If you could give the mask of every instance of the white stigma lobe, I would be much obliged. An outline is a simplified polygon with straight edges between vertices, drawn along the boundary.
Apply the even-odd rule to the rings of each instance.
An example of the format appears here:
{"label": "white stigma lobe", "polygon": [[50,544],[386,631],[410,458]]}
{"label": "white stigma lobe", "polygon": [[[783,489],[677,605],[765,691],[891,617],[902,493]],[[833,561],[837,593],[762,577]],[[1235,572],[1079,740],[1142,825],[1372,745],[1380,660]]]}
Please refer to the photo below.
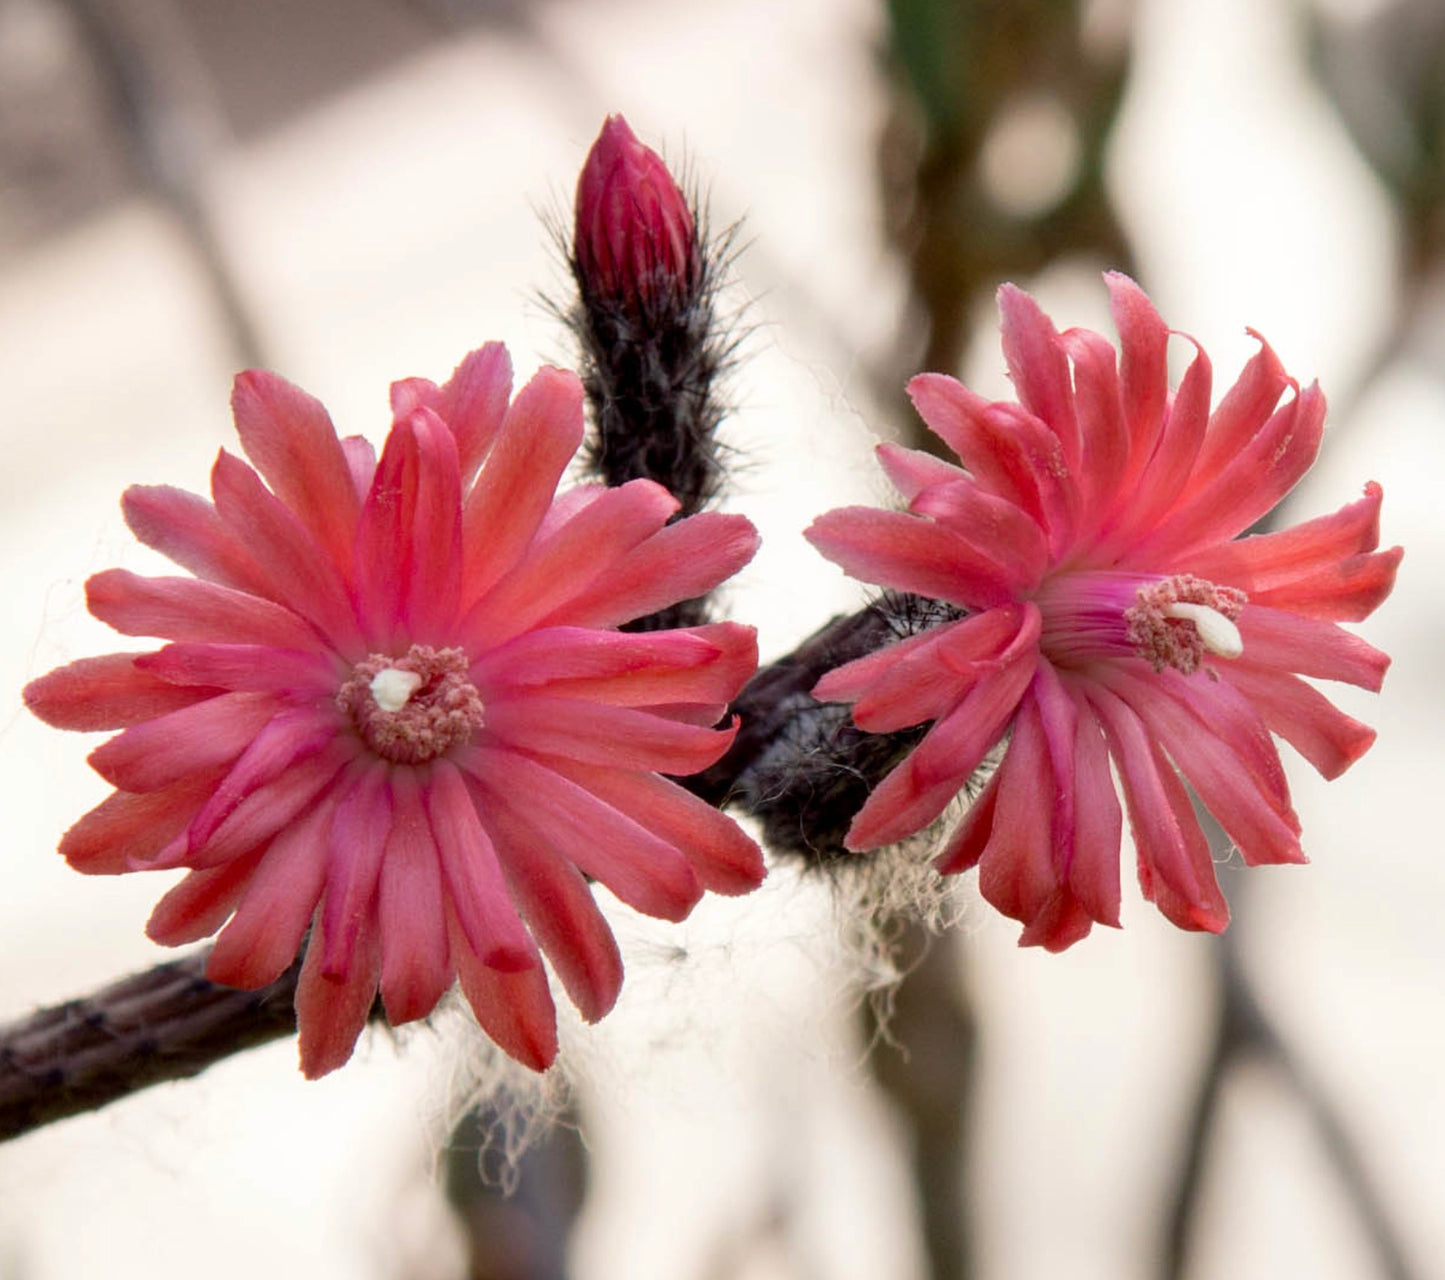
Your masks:
{"label": "white stigma lobe", "polygon": [[403,708],[423,682],[422,677],[415,672],[389,667],[378,672],[370,682],[370,691],[377,706],[384,712],[398,712]]}
{"label": "white stigma lobe", "polygon": [[1242,637],[1235,623],[1223,614],[1207,605],[1177,601],[1164,606],[1162,611],[1166,616],[1192,622],[1204,647],[1214,654],[1229,659],[1241,657],[1244,648]]}

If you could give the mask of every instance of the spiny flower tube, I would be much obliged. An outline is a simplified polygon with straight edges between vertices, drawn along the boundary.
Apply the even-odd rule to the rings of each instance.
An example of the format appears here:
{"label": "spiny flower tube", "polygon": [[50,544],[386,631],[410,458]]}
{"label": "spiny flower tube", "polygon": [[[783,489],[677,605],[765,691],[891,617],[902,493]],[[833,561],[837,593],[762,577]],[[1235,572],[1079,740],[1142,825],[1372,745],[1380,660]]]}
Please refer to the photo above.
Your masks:
{"label": "spiny flower tube", "polygon": [[1132,280],[1107,276],[1120,347],[1082,328],[1059,333],[1030,296],[1008,284],[999,291],[1004,356],[1020,403],[990,403],[947,376],[925,373],[908,384],[915,407],[963,466],[886,443],[877,453],[908,511],[850,507],[824,514],[806,533],[817,549],[857,579],[954,603],[967,615],[830,671],[813,690],[819,700],[851,702],[857,726],[881,734],[933,721],[917,748],[876,787],[854,818],[845,843],[859,852],[899,842],[935,821],[995,747],[1008,738],[1001,763],[935,861],[945,875],[978,867],[982,896],[1025,927],[1020,942],[1062,951],[1099,924],[1119,926],[1122,813],[1109,762],[1118,770],[1145,896],[1179,927],[1220,932],[1229,917],[1182,775],[1250,864],[1303,862],[1300,833],[1272,732],[1291,744],[1325,777],[1334,779],[1370,747],[1374,731],[1340,712],[1301,675],[1379,689],[1389,658],[1336,624],[1366,618],[1391,591],[1401,550],[1378,551],[1379,485],[1339,511],[1279,532],[1239,537],[1294,488],[1320,446],[1326,402],[1316,386],[1298,387],[1265,342],[1211,413],[1211,363],[1199,348],[1176,390],[1170,390],[1165,356],[1170,331]]}
{"label": "spiny flower tube", "polygon": [[186,867],[190,873],[159,901],[147,928],[153,940],[175,946],[219,932],[206,972],[215,982],[255,989],[275,980],[306,946],[296,999],[303,1071],[314,1078],[347,1061],[379,991],[392,1024],[426,1016],[456,978],[483,1029],[514,1058],[541,1071],[557,1053],[555,1015],[543,954],[586,1020],[602,1018],[617,998],[623,975],[619,950],[587,884],[590,876],[640,912],[682,920],[704,892],[747,893],[765,875],[759,848],[728,818],[662,775],[688,775],[716,761],[736,732],[712,727],[757,665],[754,630],[732,623],[628,635],[619,625],[715,587],[754,555],[757,534],[745,517],[708,512],[669,524],[678,503],[654,482],[555,490],[583,435],[582,389],[575,375],[544,367],[513,400],[508,353],[496,343],[471,354],[442,387],[416,378],[392,386],[393,425],[379,460],[363,438],[339,439],[322,404],[272,373],[241,374],[232,397],[237,429],[254,468],[223,450],[212,473],[213,502],[171,487],[132,487],[123,513],[137,537],[196,576],[151,578],[111,569],[87,582],[90,612],[122,633],[171,641],[156,652],[82,659],[31,683],[24,696],[34,713],[61,729],[122,730],[89,757],[116,792],[66,833],[60,850],[77,870],[94,874]]}

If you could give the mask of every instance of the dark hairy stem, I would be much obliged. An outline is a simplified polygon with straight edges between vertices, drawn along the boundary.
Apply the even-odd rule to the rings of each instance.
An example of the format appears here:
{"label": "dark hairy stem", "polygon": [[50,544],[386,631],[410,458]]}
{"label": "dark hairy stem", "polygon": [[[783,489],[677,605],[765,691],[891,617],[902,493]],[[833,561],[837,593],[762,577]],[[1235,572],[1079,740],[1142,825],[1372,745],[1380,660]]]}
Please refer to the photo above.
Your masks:
{"label": "dark hairy stem", "polygon": [[200,951],[108,985],[92,995],[38,1011],[0,1031],[0,1140],[12,1138],[54,1121],[94,1109],[156,1083],[194,1076],[227,1056],[295,1032],[293,1003],[300,959],[279,980],[257,991],[241,991],[211,983],[203,976],[208,951]]}

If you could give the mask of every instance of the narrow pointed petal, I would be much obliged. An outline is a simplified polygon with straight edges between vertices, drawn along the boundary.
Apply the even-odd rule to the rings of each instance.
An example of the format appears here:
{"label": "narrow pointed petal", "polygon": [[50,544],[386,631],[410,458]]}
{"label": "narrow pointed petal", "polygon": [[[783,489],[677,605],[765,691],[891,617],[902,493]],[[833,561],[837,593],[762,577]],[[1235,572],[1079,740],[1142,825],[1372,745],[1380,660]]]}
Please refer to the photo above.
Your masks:
{"label": "narrow pointed petal", "polygon": [[335,715],[304,708],[283,710],[261,728],[214,791],[210,800],[191,825],[189,834],[192,847],[200,847],[212,836],[226,818],[252,793],[276,779],[283,771],[321,752],[336,737]]}
{"label": "narrow pointed petal", "polygon": [[311,621],[333,646],[354,659],[362,657],[354,608],[340,570],[298,518],[262,484],[258,474],[223,449],[212,472],[212,487],[218,513],[229,529],[252,551],[268,585],[265,595]]}
{"label": "narrow pointed petal", "polygon": [[554,761],[556,770],[680,851],[686,857],[705,890],[734,896],[755,890],[767,874],[760,848],[733,819],[695,796],[676,783],[657,774],[603,768],[566,761]]}
{"label": "narrow pointed petal", "polygon": [[1008,501],[986,493],[970,478],[948,484],[934,486],[915,498],[910,508],[915,514],[931,517],[963,537],[989,561],[1002,569],[1018,594],[1026,594],[1036,588],[1048,564],[1049,547],[1041,530],[1031,517]]}
{"label": "narrow pointed petal", "polygon": [[1376,738],[1376,731],[1338,710],[1323,694],[1296,676],[1242,662],[1231,662],[1220,675],[1256,707],[1270,730],[1286,740],[1327,779],[1338,777],[1367,751]]}
{"label": "narrow pointed petal", "polygon": [[196,686],[209,697],[211,691],[261,692],[291,695],[305,700],[332,700],[347,671],[345,665],[334,655],[322,650],[284,650],[261,645],[179,643],[167,645],[156,653],[136,656],[137,668],[175,686]]}
{"label": "narrow pointed petal", "polygon": [[555,969],[573,1003],[588,1023],[600,1020],[614,1006],[623,982],[623,961],[614,935],[596,904],[586,880],[574,865],[505,809],[488,806],[488,824],[506,870],[508,882],[531,931]]}
{"label": "narrow pointed petal", "polygon": [[465,503],[463,523],[466,552],[461,603],[466,608],[514,566],[529,545],[550,504],[563,472],[583,440],[582,387],[576,376],[557,369],[543,367],[521,391],[508,410],[489,455]]}
{"label": "narrow pointed petal", "polygon": [[55,670],[25,686],[22,696],[30,711],[51,727],[88,732],[122,729],[214,697],[221,690],[210,687],[185,688],[169,683],[136,663],[142,654],[115,654],[81,659]]}
{"label": "narrow pointed petal", "polygon": [[341,444],[357,497],[358,503],[363,504],[372,484],[377,463],[377,458],[374,446],[364,437],[350,436],[342,439]]}
{"label": "narrow pointed petal", "polygon": [[834,509],[818,517],[803,534],[811,544],[853,578],[982,610],[1004,604],[1013,598],[1014,584],[1008,572],[958,533],[935,522],[908,514],[858,506]]}
{"label": "narrow pointed petal", "polygon": [[321,643],[319,635],[299,615],[266,599],[206,582],[185,578],[147,578],[116,568],[96,574],[86,582],[87,606],[93,615],[123,634],[181,641],[247,643],[302,650],[314,649]]}
{"label": "narrow pointed petal", "polygon": [[831,702],[855,701],[874,685],[888,677],[895,669],[919,655],[920,651],[936,649],[945,633],[962,622],[950,622],[889,643],[868,654],[834,668],[821,677],[812,690],[812,696],[820,701]]}
{"label": "narrow pointed petal", "polygon": [[98,747],[89,758],[91,765],[111,784],[132,792],[157,791],[199,771],[208,770],[236,759],[279,708],[274,699],[265,694],[222,694],[192,706],[137,724]]}
{"label": "narrow pointed petal", "polygon": [[190,872],[158,902],[147,923],[146,933],[153,941],[166,946],[179,946],[194,942],[215,932],[231,914],[242,895],[263,851],[257,849],[222,866]]}
{"label": "narrow pointed petal", "polygon": [[726,702],[735,696],[757,667],[756,629],[729,622],[691,628],[648,633],[602,632],[590,628],[550,627],[528,633],[488,653],[471,670],[481,689],[546,689],[549,693],[615,705],[638,706],[663,701]]}
{"label": "narrow pointed petal", "polygon": [[349,973],[361,937],[376,934],[376,900],[381,861],[390,832],[392,808],[387,779],[388,768],[377,760],[355,763],[334,787],[336,802],[328,834],[325,900],[319,917],[324,926],[325,950],[322,959],[322,976],[328,978],[343,978]]}
{"label": "narrow pointed petal", "polygon": [[1031,296],[1014,286],[1005,283],[997,292],[1003,353],[1021,404],[1050,428],[1059,439],[1066,466],[1077,468],[1082,450],[1076,417],[1072,383],[1065,349],[1053,325]]}
{"label": "narrow pointed petal", "polygon": [[658,717],[641,710],[561,698],[532,696],[513,700],[490,702],[486,710],[486,732],[500,744],[529,754],[542,753],[610,767],[656,771],[679,776],[694,774],[716,762],[727,750],[736,735],[737,725],[715,731]]}
{"label": "narrow pointed petal", "polygon": [[487,748],[475,750],[468,768],[485,792],[489,803],[501,807],[542,841],[610,889],[618,898],[645,914],[675,921],[685,918],[701,896],[702,887],[686,858],[678,850],[582,788],[535,761],[514,752]]}
{"label": "narrow pointed petal", "polygon": [[918,746],[875,788],[854,819],[845,841],[847,849],[861,851],[896,842],[920,829],[942,812],[1002,735],[1034,673],[1039,620],[1037,610],[1029,606],[1015,647],[1021,652],[974,686],[956,708],[933,726]]}
{"label": "narrow pointed petal", "polygon": [[276,980],[290,966],[301,948],[324,887],[327,858],[327,834],[335,804],[330,797],[280,833],[259,860],[231,921],[221,930],[207,962],[206,975],[212,981],[247,990],[256,990]]}
{"label": "narrow pointed petal", "polygon": [[453,980],[454,970],[450,960],[440,856],[422,801],[421,785],[415,770],[403,767],[392,771],[390,782],[393,804],[391,826],[383,854],[378,891],[377,919],[382,947],[381,993],[389,1022],[394,1026],[430,1014]]}
{"label": "narrow pointed petal", "polygon": [[1037,917],[1059,891],[1061,881],[1054,857],[1051,820],[1058,788],[1050,761],[1036,701],[1027,697],[1019,711],[999,775],[991,835],[979,863],[979,889],[984,898],[1005,915],[1027,924]]}
{"label": "narrow pointed petal", "polygon": [[238,375],[233,388],[232,407],[243,448],[276,495],[308,528],[342,573],[349,572],[351,547],[361,509],[348,460],[325,408],[313,397],[276,375],[259,370]]}
{"label": "narrow pointed petal", "polygon": [[448,898],[464,931],[471,953],[488,967],[511,973],[535,963],[535,950],[511,900],[494,847],[479,818],[475,801],[456,766],[444,759],[433,762],[430,779],[424,789],[425,803],[448,892]]}
{"label": "narrow pointed petal", "polygon": [[1086,542],[1098,531],[1122,490],[1121,482],[1129,461],[1130,443],[1112,345],[1099,334],[1075,328],[1061,337],[1073,361],[1076,411],[1084,444],[1078,482],[1080,495],[1080,539]]}
{"label": "narrow pointed petal", "polygon": [[141,794],[117,791],[71,826],[62,839],[58,850],[71,866],[84,874],[119,874],[133,869],[134,863],[150,859],[183,832],[210,795],[220,775],[215,772],[201,772],[188,777],[167,788]]}
{"label": "narrow pointed petal", "polygon": [[926,490],[934,486],[966,479],[968,473],[959,467],[924,451],[906,448],[886,441],[876,446],[875,452],[886,475],[903,496],[910,503]]}
{"label": "narrow pointed petal", "polygon": [[1335,624],[1249,603],[1243,609],[1237,623],[1244,644],[1244,656],[1254,664],[1313,677],[1341,681],[1378,693],[1391,660],[1387,655]]}
{"label": "narrow pointed petal", "polygon": [[299,1033],[300,1068],[307,1079],[316,1080],[348,1062],[357,1041],[368,1020],[376,998],[381,969],[380,942],[373,932],[364,933],[358,940],[349,971],[344,977],[330,977],[324,971],[323,958],[328,948],[324,927],[319,914],[298,981],[295,1003]]}
{"label": "narrow pointed petal", "polygon": [[1276,412],[1267,424],[1234,459],[1223,467],[1215,481],[1187,496],[1145,537],[1122,558],[1121,563],[1135,565],[1169,563],[1205,546],[1235,537],[1271,509],[1293,488],[1313,462],[1321,443],[1326,404],[1323,396],[1313,384]]}
{"label": "narrow pointed petal", "polygon": [[1074,897],[1095,921],[1116,928],[1120,925],[1120,859],[1122,828],[1122,812],[1109,766],[1106,742],[1096,716],[1080,693],[1073,691],[1077,715],[1074,754],[1074,835],[1073,856],[1067,878]]}
{"label": "narrow pointed petal", "polygon": [[461,362],[441,389],[442,403],[439,413],[455,435],[462,485],[466,485],[477,472],[502,427],[510,398],[513,374],[510,357],[503,343],[491,342],[472,352]]}
{"label": "narrow pointed petal", "polygon": [[544,967],[532,944],[532,966],[513,972],[502,972],[481,962],[470,948],[466,934],[448,908],[451,961],[457,971],[462,990],[482,1030],[510,1056],[532,1070],[542,1073],[554,1062],[558,1047],[554,1007]]}
{"label": "narrow pointed petal", "polygon": [[613,564],[606,575],[538,621],[538,626],[569,625],[599,627],[619,626],[681,600],[704,596],[751,561],[760,543],[758,532],[745,516],[715,512],[702,512],[667,525]]}
{"label": "narrow pointed petal", "polygon": [[565,613],[565,607],[584,593],[595,582],[608,582],[613,567],[631,550],[662,529],[679,504],[664,488],[646,480],[635,480],[605,492],[550,537],[535,543],[514,567],[478,600],[461,625],[461,633],[472,651],[499,645],[528,629],[543,625]]}
{"label": "narrow pointed petal", "polygon": [[944,849],[934,860],[934,867],[942,875],[960,874],[969,870],[978,864],[991,838],[997,806],[999,776],[996,770],[982,791],[972,802],[958,827],[951,836]]}
{"label": "narrow pointed petal", "polygon": [[1144,292],[1129,277],[1113,272],[1104,274],[1110,295],[1111,309],[1120,340],[1119,374],[1122,400],[1130,442],[1129,454],[1120,490],[1129,493],[1152,457],[1163,426],[1168,397],[1167,354],[1169,330]]}
{"label": "narrow pointed petal", "polygon": [[247,548],[222,521],[214,506],[202,497],[170,486],[131,486],[122,496],[122,509],[127,525],[140,541],[199,577],[225,587],[256,593],[265,591],[265,578]]}
{"label": "narrow pointed petal", "polygon": [[1260,335],[1250,331],[1260,345],[1260,350],[1247,364],[1239,377],[1213,412],[1189,487],[1191,492],[1208,486],[1224,467],[1246,448],[1267,422],[1291,381],[1273,351]]}

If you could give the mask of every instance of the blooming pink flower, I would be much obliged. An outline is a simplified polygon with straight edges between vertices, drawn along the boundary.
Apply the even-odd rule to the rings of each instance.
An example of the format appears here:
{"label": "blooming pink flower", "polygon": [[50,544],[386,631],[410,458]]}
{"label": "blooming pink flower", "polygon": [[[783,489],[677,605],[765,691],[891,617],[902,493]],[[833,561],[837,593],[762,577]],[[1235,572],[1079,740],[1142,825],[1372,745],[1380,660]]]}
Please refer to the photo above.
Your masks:
{"label": "blooming pink flower", "polygon": [[1250,864],[1305,861],[1272,731],[1331,779],[1367,750],[1375,733],[1339,711],[1300,675],[1379,689],[1389,658],[1335,624],[1366,618],[1391,591],[1401,549],[1377,552],[1380,487],[1370,483],[1360,501],[1285,531],[1239,538],[1294,487],[1318,452],[1326,403],[1315,385],[1300,390],[1265,343],[1211,414],[1211,364],[1200,349],[1172,394],[1165,369],[1168,329],[1132,280],[1107,277],[1121,350],[1086,329],[1058,333],[1030,296],[1009,285],[999,291],[1004,352],[1020,403],[988,403],[946,375],[922,374],[908,388],[924,421],[960,457],[964,468],[890,444],[878,446],[881,464],[909,503],[908,513],[851,507],[824,514],[806,535],[823,554],[862,580],[955,603],[968,614],[831,671],[814,689],[819,699],[852,702],[855,723],[878,733],[934,721],[917,748],[876,787],[853,821],[846,844],[860,851],[899,841],[935,820],[1006,734],[1004,759],[935,863],[946,874],[978,866],[983,897],[1026,926],[1020,941],[1062,951],[1099,923],[1119,925],[1121,812],[1108,760],[1113,759],[1127,806],[1143,891],[1178,926],[1219,932],[1229,920],[1206,842],[1178,774],[1182,774]]}
{"label": "blooming pink flower", "polygon": [[586,160],[578,181],[575,200],[575,250],[578,278],[585,294],[592,298],[629,300],[633,305],[653,306],[670,293],[681,294],[696,287],[700,279],[701,261],[694,220],[686,200],[661,158],[639,141],[621,115],[609,115]]}
{"label": "blooming pink flower", "polygon": [[220,931],[206,971],[217,982],[253,989],[278,978],[311,932],[296,998],[303,1071],[317,1077],[347,1060],[379,990],[393,1024],[427,1015],[456,977],[486,1033],[520,1062],[543,1070],[556,1054],[555,1016],[542,953],[586,1019],[601,1018],[618,997],[623,965],[586,880],[593,877],[638,911],[678,921],[707,889],[736,894],[755,888],[765,873],[758,848],[731,821],[666,778],[702,770],[724,753],[736,730],[710,728],[757,665],[754,630],[732,623],[631,635],[618,624],[710,590],[753,556],[757,533],[744,517],[706,512],[668,525],[678,503],[651,481],[553,491],[583,436],[582,389],[573,374],[543,368],[510,404],[510,359],[496,343],[471,354],[443,387],[415,378],[392,387],[393,426],[379,461],[362,438],[339,439],[322,404],[271,373],[240,375],[232,398],[239,437],[255,469],[223,450],[212,473],[213,502],[166,486],[128,489],[123,510],[136,536],[197,576],[150,578],[112,569],[88,581],[90,611],[122,633],[172,641],[155,652],[83,659],[31,683],[25,699],[39,717],[63,729],[123,729],[89,757],[116,792],[66,833],[61,852],[87,874],[185,866],[191,872],[158,903],[147,928],[152,939],[174,946]]}

